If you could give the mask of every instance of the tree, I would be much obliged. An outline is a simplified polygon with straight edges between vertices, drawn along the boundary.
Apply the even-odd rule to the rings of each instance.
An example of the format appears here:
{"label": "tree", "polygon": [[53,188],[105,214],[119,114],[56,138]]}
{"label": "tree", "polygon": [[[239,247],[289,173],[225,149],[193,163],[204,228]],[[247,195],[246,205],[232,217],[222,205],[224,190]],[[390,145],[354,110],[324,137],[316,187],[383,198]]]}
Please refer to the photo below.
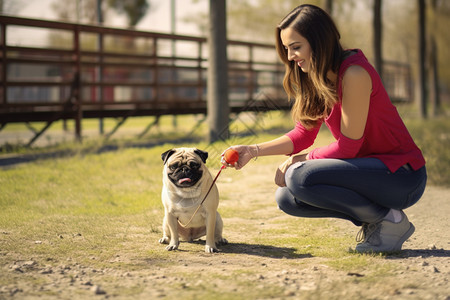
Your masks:
{"label": "tree", "polygon": [[228,100],[228,75],[227,58],[226,7],[226,0],[209,0],[210,9],[209,18],[210,31],[208,39],[209,55],[208,63],[207,98],[208,103],[207,107],[207,111],[209,123],[209,141],[214,142],[221,139],[225,140],[229,138],[229,129],[228,127],[230,110]]}
{"label": "tree", "polygon": [[132,27],[136,26],[139,22],[146,14],[148,9],[149,9],[149,5],[146,0],[108,0],[108,5],[113,8],[119,13],[124,13],[127,15],[129,26]]}
{"label": "tree", "polygon": [[418,60],[419,68],[418,74],[419,82],[419,100],[420,114],[422,118],[427,118],[427,106],[426,83],[426,67],[425,63],[426,59],[426,17],[425,13],[426,7],[425,0],[418,0],[418,12],[419,16],[418,29],[418,36],[419,62]]}
{"label": "tree", "polygon": [[75,1],[57,1],[53,2],[51,6],[56,14],[58,19],[62,21],[69,22],[97,23],[97,15],[96,0],[87,0],[81,1],[77,0]]}
{"label": "tree", "polygon": [[430,46],[428,60],[429,58],[430,76],[430,100],[432,101],[433,109],[433,115],[435,116],[439,114],[441,110],[441,106],[439,86],[438,58],[438,52],[436,38],[437,20],[436,22],[437,8],[437,0],[432,0],[430,8],[430,19],[431,21],[429,33],[430,42],[429,44]]}
{"label": "tree", "polygon": [[373,30],[374,34],[373,35],[374,61],[375,67],[381,78],[382,78],[383,68],[382,45],[382,13],[381,15],[382,9],[382,0],[375,0],[373,10]]}
{"label": "tree", "polygon": [[[57,15],[59,20],[70,22],[76,22],[97,23],[98,20],[97,15],[98,8],[97,7],[97,0],[78,0],[74,1],[56,1],[52,3],[52,8]],[[127,17],[129,26],[133,27],[138,24],[141,19],[145,16],[150,7],[146,0],[107,0],[107,7],[103,7],[103,13],[105,21],[108,17],[108,8],[114,9],[120,14],[125,14]],[[79,19],[77,19],[77,15],[79,15]],[[73,13],[78,11],[78,13]]]}
{"label": "tree", "polygon": [[[284,16],[297,6],[301,4],[298,0],[286,0],[282,1],[274,0],[261,0],[257,1],[239,0],[227,0],[227,30],[228,38],[232,40],[238,40],[255,42],[274,43],[274,36],[275,28]],[[188,15],[182,18],[185,22],[189,22],[197,25],[201,32],[207,36],[207,25],[208,15]],[[312,0],[307,2],[318,6],[323,2],[320,0]]]}
{"label": "tree", "polygon": [[328,14],[332,15],[333,9],[333,0],[325,0],[325,2],[324,7]]}
{"label": "tree", "polygon": [[24,0],[0,0],[0,14],[6,14],[13,15],[18,11],[25,5]]}

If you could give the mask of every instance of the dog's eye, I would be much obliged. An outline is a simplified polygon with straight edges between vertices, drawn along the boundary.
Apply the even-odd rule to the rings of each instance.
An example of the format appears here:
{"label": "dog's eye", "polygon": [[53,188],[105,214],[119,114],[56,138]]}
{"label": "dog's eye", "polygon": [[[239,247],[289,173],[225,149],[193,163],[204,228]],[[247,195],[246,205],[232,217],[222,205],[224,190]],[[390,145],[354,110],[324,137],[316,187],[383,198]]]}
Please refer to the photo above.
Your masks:
{"label": "dog's eye", "polygon": [[169,169],[173,171],[174,170],[176,170],[179,166],[179,164],[177,163],[173,163],[175,164],[169,165]]}
{"label": "dog's eye", "polygon": [[200,168],[200,164],[195,162],[191,162],[190,161],[189,166],[191,169],[196,169]]}

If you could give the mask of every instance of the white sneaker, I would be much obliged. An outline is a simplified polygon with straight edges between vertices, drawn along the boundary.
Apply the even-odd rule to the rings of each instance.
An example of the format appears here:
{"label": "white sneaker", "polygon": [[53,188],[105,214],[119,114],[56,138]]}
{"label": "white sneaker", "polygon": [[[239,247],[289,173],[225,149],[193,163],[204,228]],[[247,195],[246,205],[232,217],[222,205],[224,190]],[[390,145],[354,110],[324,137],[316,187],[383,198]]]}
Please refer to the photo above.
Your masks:
{"label": "white sneaker", "polygon": [[357,236],[357,241],[362,243],[357,244],[356,249],[357,252],[387,252],[400,251],[404,242],[414,233],[415,229],[414,225],[410,222],[402,210],[402,222],[396,223],[386,220],[382,220],[381,222],[370,224],[364,224]]}

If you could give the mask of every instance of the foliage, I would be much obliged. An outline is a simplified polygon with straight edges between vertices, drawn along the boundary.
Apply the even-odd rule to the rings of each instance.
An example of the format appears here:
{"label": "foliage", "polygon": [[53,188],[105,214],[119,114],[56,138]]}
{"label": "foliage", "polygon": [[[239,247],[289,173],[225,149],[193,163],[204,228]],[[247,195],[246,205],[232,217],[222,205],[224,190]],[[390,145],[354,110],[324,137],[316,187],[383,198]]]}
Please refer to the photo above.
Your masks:
{"label": "foliage", "polygon": [[[97,0],[88,0],[86,1],[54,1],[51,6],[57,16],[58,20],[69,22],[76,22],[97,23]],[[81,7],[77,6],[81,3]]]}
{"label": "foliage", "polygon": [[[282,1],[264,0],[257,1],[231,0],[227,2],[228,30],[228,35],[230,39],[241,40],[246,40],[250,39],[259,42],[268,42],[272,43],[274,40],[275,27],[287,13],[297,6],[302,3],[297,0]],[[314,1],[308,1],[309,4],[314,4],[319,5],[321,1],[316,0]]]}
{"label": "foliage", "polygon": [[147,0],[131,0],[126,1],[120,0],[108,0],[108,4],[120,13],[126,13],[130,27],[135,26],[146,14],[149,7]]}
{"label": "foliage", "polygon": [[[83,1],[56,1],[52,3],[52,8],[57,15],[59,20],[70,22],[79,22],[96,23],[98,22],[97,7],[97,0],[87,0]],[[128,20],[128,23],[130,27],[134,26],[145,16],[149,9],[149,5],[147,0],[131,0],[126,1],[114,0],[107,0],[107,6],[102,7],[103,12],[107,17],[108,8],[112,8],[120,14],[125,14]],[[107,19],[104,15],[102,19]],[[81,4],[81,8],[77,6]]]}
{"label": "foliage", "polygon": [[[283,1],[263,0],[257,1],[235,0],[227,0],[227,34],[229,39],[240,40],[248,40],[255,42],[273,43],[274,37],[275,27],[288,12],[300,4],[305,1],[291,0]],[[181,19],[186,22],[196,24],[202,33],[206,36],[207,24],[208,20],[206,12],[203,16],[198,16],[186,15]],[[314,0],[307,3],[318,5],[322,1],[318,0]]]}
{"label": "foliage", "polygon": [[450,173],[449,169],[450,163],[450,123],[446,117],[429,120],[407,120],[406,124],[416,143],[422,151],[426,159],[428,176],[428,184],[435,185],[450,186]]}

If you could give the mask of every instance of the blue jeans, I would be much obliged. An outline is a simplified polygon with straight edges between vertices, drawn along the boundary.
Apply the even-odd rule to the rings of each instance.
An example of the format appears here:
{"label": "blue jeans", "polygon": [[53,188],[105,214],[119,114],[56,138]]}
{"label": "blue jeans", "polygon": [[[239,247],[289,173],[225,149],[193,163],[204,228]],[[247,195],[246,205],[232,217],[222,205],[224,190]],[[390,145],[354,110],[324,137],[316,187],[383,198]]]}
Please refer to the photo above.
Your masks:
{"label": "blue jeans", "polygon": [[423,194],[427,180],[426,167],[415,171],[408,167],[402,167],[394,173],[390,172],[383,162],[375,158],[356,158],[347,160],[333,159],[319,159],[296,163],[289,167],[285,175],[286,187],[279,188],[276,193],[276,200],[280,209],[286,213],[295,216],[302,217],[321,218],[330,217],[346,219],[359,226],[363,223],[376,223],[382,220],[391,208],[398,209],[404,209],[416,203]]}

